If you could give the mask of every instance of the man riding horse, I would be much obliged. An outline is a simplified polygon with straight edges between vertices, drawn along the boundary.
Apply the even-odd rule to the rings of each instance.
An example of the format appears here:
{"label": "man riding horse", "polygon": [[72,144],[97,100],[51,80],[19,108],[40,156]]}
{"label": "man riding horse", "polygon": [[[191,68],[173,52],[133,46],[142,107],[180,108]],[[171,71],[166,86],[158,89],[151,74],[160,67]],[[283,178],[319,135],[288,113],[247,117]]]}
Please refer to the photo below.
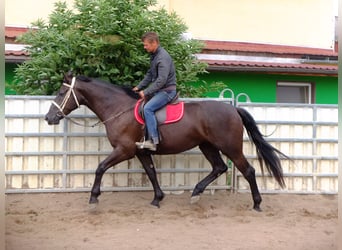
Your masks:
{"label": "man riding horse", "polygon": [[143,111],[147,129],[148,137],[148,141],[136,142],[136,145],[140,148],[146,148],[155,151],[157,146],[159,143],[159,135],[157,127],[157,121],[155,116],[155,112],[160,109],[173,100],[176,95],[176,78],[175,67],[172,59],[168,52],[163,48],[160,45],[158,34],[154,32],[147,32],[142,37],[144,48],[150,55],[150,68],[147,72],[144,78],[133,90],[138,92],[141,98],[147,101],[144,106]]}

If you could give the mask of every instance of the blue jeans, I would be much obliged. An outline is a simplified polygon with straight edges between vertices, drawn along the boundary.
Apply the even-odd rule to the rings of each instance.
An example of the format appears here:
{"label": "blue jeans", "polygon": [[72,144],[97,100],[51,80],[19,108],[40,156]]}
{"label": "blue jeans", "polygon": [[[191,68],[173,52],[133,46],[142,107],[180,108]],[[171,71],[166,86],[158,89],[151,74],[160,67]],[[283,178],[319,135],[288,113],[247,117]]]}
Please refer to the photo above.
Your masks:
{"label": "blue jeans", "polygon": [[155,112],[168,104],[176,95],[176,90],[171,90],[173,91],[160,91],[155,94],[154,95],[144,106],[144,116],[146,124],[148,134],[148,138],[152,140],[154,144],[158,144],[159,142],[159,135],[157,127],[157,121],[155,116]]}

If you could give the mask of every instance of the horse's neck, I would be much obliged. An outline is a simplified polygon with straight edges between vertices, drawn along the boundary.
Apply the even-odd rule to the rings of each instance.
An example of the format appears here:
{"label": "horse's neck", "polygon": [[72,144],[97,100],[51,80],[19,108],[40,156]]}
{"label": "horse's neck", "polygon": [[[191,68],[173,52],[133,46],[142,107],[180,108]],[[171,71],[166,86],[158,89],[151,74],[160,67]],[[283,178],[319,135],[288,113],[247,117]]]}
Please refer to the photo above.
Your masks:
{"label": "horse's neck", "polygon": [[80,90],[84,99],[82,103],[95,113],[100,120],[104,121],[128,109],[128,107],[132,106],[136,101],[129,97],[124,93],[114,86],[111,89],[109,86],[103,85],[97,86],[93,84],[85,84],[88,85]]}

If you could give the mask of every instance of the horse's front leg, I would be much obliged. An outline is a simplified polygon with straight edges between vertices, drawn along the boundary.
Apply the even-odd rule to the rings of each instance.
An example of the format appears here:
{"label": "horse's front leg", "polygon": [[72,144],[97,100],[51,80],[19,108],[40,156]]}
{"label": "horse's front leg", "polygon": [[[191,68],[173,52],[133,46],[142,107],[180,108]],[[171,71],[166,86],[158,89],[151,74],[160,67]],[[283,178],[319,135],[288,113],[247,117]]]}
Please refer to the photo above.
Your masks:
{"label": "horse's front leg", "polygon": [[98,202],[98,197],[101,193],[100,187],[103,175],[108,169],[116,164],[125,160],[129,159],[122,151],[117,148],[112,152],[112,153],[99,164],[96,170],[94,183],[91,192],[91,194],[89,202],[91,204],[97,204]]}
{"label": "horse's front leg", "polygon": [[161,189],[157,178],[156,172],[152,158],[150,154],[143,154],[145,153],[139,154],[138,152],[137,156],[141,163],[142,163],[143,167],[151,182],[154,190],[154,198],[151,204],[159,208],[160,206],[160,200],[161,202],[164,197],[164,194]]}

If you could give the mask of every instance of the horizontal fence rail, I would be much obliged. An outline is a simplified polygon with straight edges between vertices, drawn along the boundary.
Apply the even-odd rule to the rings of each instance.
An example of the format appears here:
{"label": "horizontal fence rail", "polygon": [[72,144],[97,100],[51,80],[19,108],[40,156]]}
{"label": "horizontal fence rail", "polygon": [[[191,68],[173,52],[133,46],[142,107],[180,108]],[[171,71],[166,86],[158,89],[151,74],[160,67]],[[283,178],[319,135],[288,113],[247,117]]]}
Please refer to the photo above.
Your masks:
{"label": "horizontal fence rail", "polygon": [[[68,116],[87,127],[79,126],[72,123],[65,119],[61,121],[61,125],[49,126],[44,120],[44,115],[48,110],[53,98],[42,96],[5,96],[5,109],[6,167],[6,193],[41,192],[74,192],[89,191],[93,183],[96,166],[111,152],[111,147],[108,142],[103,125],[88,127],[97,123],[98,119],[89,109],[82,107]],[[321,193],[337,193],[338,174],[337,151],[337,122],[337,105],[311,105],[236,103],[250,112],[257,122],[262,133],[266,135],[265,139],[284,153],[291,157],[293,161],[282,160],[287,187],[283,190],[268,176],[262,178],[254,146],[248,139],[247,135],[244,136],[244,152],[249,161],[257,169],[257,180],[262,192]],[[162,190],[176,192],[193,189],[195,185],[211,171],[211,167],[198,148],[177,155],[153,156]],[[152,190],[152,187],[139,161],[135,158],[119,164],[108,170],[104,176],[101,187],[103,191],[137,191]],[[249,191],[248,184],[227,158],[228,171],[209,186],[208,190],[228,189],[241,192]],[[213,100],[234,103],[231,98],[209,98]],[[203,98],[182,99],[187,102],[204,100]]]}

